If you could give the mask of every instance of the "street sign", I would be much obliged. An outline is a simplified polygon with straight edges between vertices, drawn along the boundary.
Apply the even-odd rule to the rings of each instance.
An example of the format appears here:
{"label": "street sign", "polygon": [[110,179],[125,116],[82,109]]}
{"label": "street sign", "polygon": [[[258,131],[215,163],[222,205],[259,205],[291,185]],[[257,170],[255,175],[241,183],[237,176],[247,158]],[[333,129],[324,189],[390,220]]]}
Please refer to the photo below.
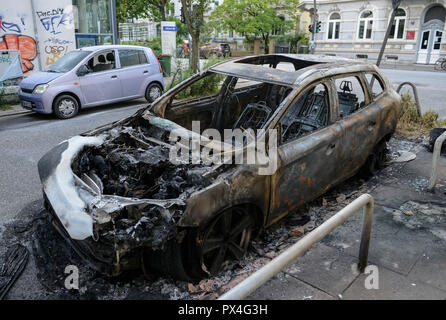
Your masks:
{"label": "street sign", "polygon": [[162,21],[161,24],[161,37],[162,53],[164,54],[168,54],[172,56],[175,55],[176,51],[176,34],[177,28],[175,24],[175,21]]}
{"label": "street sign", "polygon": [[176,31],[178,30],[177,26],[163,26],[163,31]]}

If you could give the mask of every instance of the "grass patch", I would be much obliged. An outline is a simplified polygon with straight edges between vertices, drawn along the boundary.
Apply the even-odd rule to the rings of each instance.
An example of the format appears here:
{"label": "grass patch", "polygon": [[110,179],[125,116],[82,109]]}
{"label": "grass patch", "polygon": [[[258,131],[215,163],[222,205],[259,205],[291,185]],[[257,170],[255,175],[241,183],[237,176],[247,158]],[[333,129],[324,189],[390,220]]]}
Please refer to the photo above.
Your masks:
{"label": "grass patch", "polygon": [[402,100],[402,106],[397,127],[397,132],[402,135],[407,137],[410,136],[425,136],[429,134],[430,130],[437,127],[446,127],[446,120],[438,120],[438,113],[430,110],[423,114],[422,117],[419,116],[417,110],[416,105],[412,98],[409,94],[401,94]]}
{"label": "grass patch", "polygon": [[12,109],[12,104],[4,103],[3,104],[0,100],[0,110],[3,111],[9,110]]}

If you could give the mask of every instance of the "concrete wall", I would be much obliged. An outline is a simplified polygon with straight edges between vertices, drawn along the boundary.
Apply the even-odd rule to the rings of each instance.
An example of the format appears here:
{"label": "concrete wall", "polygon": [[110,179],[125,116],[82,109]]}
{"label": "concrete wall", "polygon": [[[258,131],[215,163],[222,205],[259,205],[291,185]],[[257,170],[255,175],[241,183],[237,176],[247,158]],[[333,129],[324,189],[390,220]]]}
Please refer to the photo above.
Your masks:
{"label": "concrete wall", "polygon": [[71,0],[31,0],[9,1],[2,0],[2,4],[0,7],[0,49],[10,49],[19,50],[21,54],[22,69],[25,75],[35,71],[44,69],[66,53],[76,48],[75,42],[72,6]]}

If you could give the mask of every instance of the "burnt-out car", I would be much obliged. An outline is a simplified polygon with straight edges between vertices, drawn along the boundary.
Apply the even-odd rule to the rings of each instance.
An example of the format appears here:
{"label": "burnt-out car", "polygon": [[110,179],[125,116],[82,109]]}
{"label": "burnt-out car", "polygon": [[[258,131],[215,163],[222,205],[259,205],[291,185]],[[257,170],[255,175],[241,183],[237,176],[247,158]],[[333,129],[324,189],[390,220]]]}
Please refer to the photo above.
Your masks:
{"label": "burnt-out car", "polygon": [[[52,223],[82,257],[98,270],[109,275],[116,275],[126,270],[142,267],[170,274],[179,279],[199,279],[217,272],[226,260],[243,257],[253,236],[305,203],[318,197],[337,184],[352,176],[362,168],[372,173],[382,165],[385,159],[386,143],[395,130],[400,106],[400,97],[376,66],[351,60],[325,56],[301,55],[264,55],[235,59],[217,64],[172,88],[149,106],[125,119],[109,124],[62,142],[42,158],[38,165],[46,206]],[[264,141],[268,162],[233,161],[252,149],[252,141]],[[205,144],[212,147],[209,156],[224,155],[222,162],[194,159],[193,150],[202,150]],[[178,155],[178,145],[186,151],[186,158],[174,162],[171,155]],[[243,137],[237,141],[225,135],[236,130],[243,133]],[[222,135],[225,139],[205,134],[209,128]],[[273,158],[273,170],[262,172],[261,168],[270,167]],[[198,146],[189,141],[199,141]]]}

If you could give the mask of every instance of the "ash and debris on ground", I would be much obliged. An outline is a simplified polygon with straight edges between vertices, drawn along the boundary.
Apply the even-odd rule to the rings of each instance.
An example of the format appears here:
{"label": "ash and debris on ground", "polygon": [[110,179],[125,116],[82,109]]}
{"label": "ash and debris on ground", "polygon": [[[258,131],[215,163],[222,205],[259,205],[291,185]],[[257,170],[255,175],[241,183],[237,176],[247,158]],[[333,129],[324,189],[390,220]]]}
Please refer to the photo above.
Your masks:
{"label": "ash and debris on ground", "polygon": [[[218,274],[197,283],[189,283],[172,279],[164,276],[148,275],[144,276],[141,271],[126,273],[116,278],[109,278],[98,273],[89,267],[77,255],[47,220],[42,201],[30,205],[19,213],[15,220],[2,227],[1,233],[4,250],[15,243],[20,243],[28,247],[31,252],[36,266],[37,278],[45,289],[39,299],[152,299],[189,300],[216,299],[266,264],[309,232],[318,226],[363,193],[370,192],[377,187],[379,183],[394,182],[404,178],[400,173],[401,163],[391,163],[403,153],[412,151],[425,146],[426,139],[407,139],[395,137],[389,141],[389,165],[367,181],[358,175],[346,181],[273,225],[252,241],[245,257],[238,261],[228,262]],[[426,208],[422,204],[409,202],[393,213],[395,220],[405,224],[410,228],[421,228],[427,221],[431,226],[437,223],[445,224],[446,217],[441,208]],[[79,267],[79,290],[67,290],[63,284],[67,276],[65,269],[69,264]],[[425,178],[417,177],[409,185],[415,190],[421,192],[425,190]],[[438,231],[440,237],[446,237],[434,227],[432,232]]]}

